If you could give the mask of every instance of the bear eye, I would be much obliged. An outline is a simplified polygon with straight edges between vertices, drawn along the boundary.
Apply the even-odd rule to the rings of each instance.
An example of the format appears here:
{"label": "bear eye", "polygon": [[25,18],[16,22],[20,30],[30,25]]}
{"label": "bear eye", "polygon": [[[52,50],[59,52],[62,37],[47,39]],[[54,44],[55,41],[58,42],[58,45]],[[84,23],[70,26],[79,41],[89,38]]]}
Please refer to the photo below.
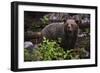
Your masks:
{"label": "bear eye", "polygon": [[73,27],[73,24],[70,25]]}
{"label": "bear eye", "polygon": [[65,24],[68,25],[68,23]]}

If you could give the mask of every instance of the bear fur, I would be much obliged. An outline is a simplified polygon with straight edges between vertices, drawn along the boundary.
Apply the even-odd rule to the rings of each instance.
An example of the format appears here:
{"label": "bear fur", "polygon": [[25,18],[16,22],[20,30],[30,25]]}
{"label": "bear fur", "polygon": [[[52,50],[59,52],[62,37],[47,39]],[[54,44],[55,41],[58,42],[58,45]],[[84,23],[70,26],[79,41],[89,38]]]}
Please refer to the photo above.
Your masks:
{"label": "bear fur", "polygon": [[61,42],[60,46],[66,50],[67,49],[73,49],[74,48],[77,37],[78,31],[78,23],[73,19],[66,19],[68,20],[64,21],[64,23],[52,23],[48,25],[45,27],[43,27],[45,28],[41,31],[42,35],[51,40],[58,40],[56,39],[61,38],[62,41]]}

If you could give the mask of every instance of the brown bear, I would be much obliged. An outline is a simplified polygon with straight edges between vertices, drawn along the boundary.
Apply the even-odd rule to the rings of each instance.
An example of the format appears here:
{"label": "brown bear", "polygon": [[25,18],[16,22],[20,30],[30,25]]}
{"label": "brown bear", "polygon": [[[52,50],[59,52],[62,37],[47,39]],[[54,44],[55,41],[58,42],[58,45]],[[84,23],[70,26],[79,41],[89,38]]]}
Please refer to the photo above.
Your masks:
{"label": "brown bear", "polygon": [[75,19],[68,19],[63,22],[65,23],[52,23],[48,25],[45,27],[44,28],[41,32],[43,35],[44,36],[49,39],[56,40],[59,38],[63,39],[62,40],[60,46],[64,48],[65,50],[68,49],[73,49],[74,48],[77,37],[78,31],[78,23],[79,22],[75,21]]}

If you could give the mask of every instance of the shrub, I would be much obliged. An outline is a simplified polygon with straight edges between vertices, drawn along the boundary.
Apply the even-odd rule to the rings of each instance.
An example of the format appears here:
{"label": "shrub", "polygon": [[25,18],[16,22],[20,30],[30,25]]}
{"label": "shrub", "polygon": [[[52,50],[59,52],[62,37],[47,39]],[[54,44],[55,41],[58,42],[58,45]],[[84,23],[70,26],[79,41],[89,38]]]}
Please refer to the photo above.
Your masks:
{"label": "shrub", "polygon": [[25,49],[24,52],[24,61],[40,61],[55,60],[66,60],[75,59],[79,59],[83,57],[85,53],[83,50],[84,50],[84,48],[80,49],[71,49],[66,51],[62,50],[64,49],[60,47],[58,43],[53,40],[49,40],[45,38],[44,37],[44,41],[40,44],[39,43],[39,48],[35,49],[34,50],[30,52],[29,50]]}

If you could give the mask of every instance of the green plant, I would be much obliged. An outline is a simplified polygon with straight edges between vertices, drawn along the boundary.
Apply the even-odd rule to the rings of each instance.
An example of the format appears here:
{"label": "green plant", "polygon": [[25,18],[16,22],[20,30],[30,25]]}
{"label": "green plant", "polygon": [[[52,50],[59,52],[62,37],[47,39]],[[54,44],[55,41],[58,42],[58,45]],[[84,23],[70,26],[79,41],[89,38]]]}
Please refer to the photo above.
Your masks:
{"label": "green plant", "polygon": [[26,49],[24,49],[24,61],[32,61],[31,56],[30,50]]}
{"label": "green plant", "polygon": [[63,48],[60,47],[59,44],[58,45],[55,41],[51,40],[51,41],[45,38],[44,39],[43,44],[42,42],[40,46],[42,46],[38,48],[38,50],[41,54],[42,58],[42,60],[52,60],[63,59],[63,56],[64,52]]}
{"label": "green plant", "polygon": [[44,17],[39,19],[45,24],[46,24],[50,21],[49,20],[47,16],[42,16]]}
{"label": "green plant", "polygon": [[[39,43],[39,47],[36,49],[32,49],[34,50],[30,52],[29,50],[25,49],[24,52],[24,60],[27,61],[40,61],[55,60],[64,60],[75,59],[79,59],[83,57],[85,53],[84,48],[76,49],[72,49],[64,51],[63,48],[61,48],[59,44],[55,41],[53,40],[49,40],[44,37],[44,41],[40,44]],[[59,42],[62,40],[60,39],[58,42]]]}

